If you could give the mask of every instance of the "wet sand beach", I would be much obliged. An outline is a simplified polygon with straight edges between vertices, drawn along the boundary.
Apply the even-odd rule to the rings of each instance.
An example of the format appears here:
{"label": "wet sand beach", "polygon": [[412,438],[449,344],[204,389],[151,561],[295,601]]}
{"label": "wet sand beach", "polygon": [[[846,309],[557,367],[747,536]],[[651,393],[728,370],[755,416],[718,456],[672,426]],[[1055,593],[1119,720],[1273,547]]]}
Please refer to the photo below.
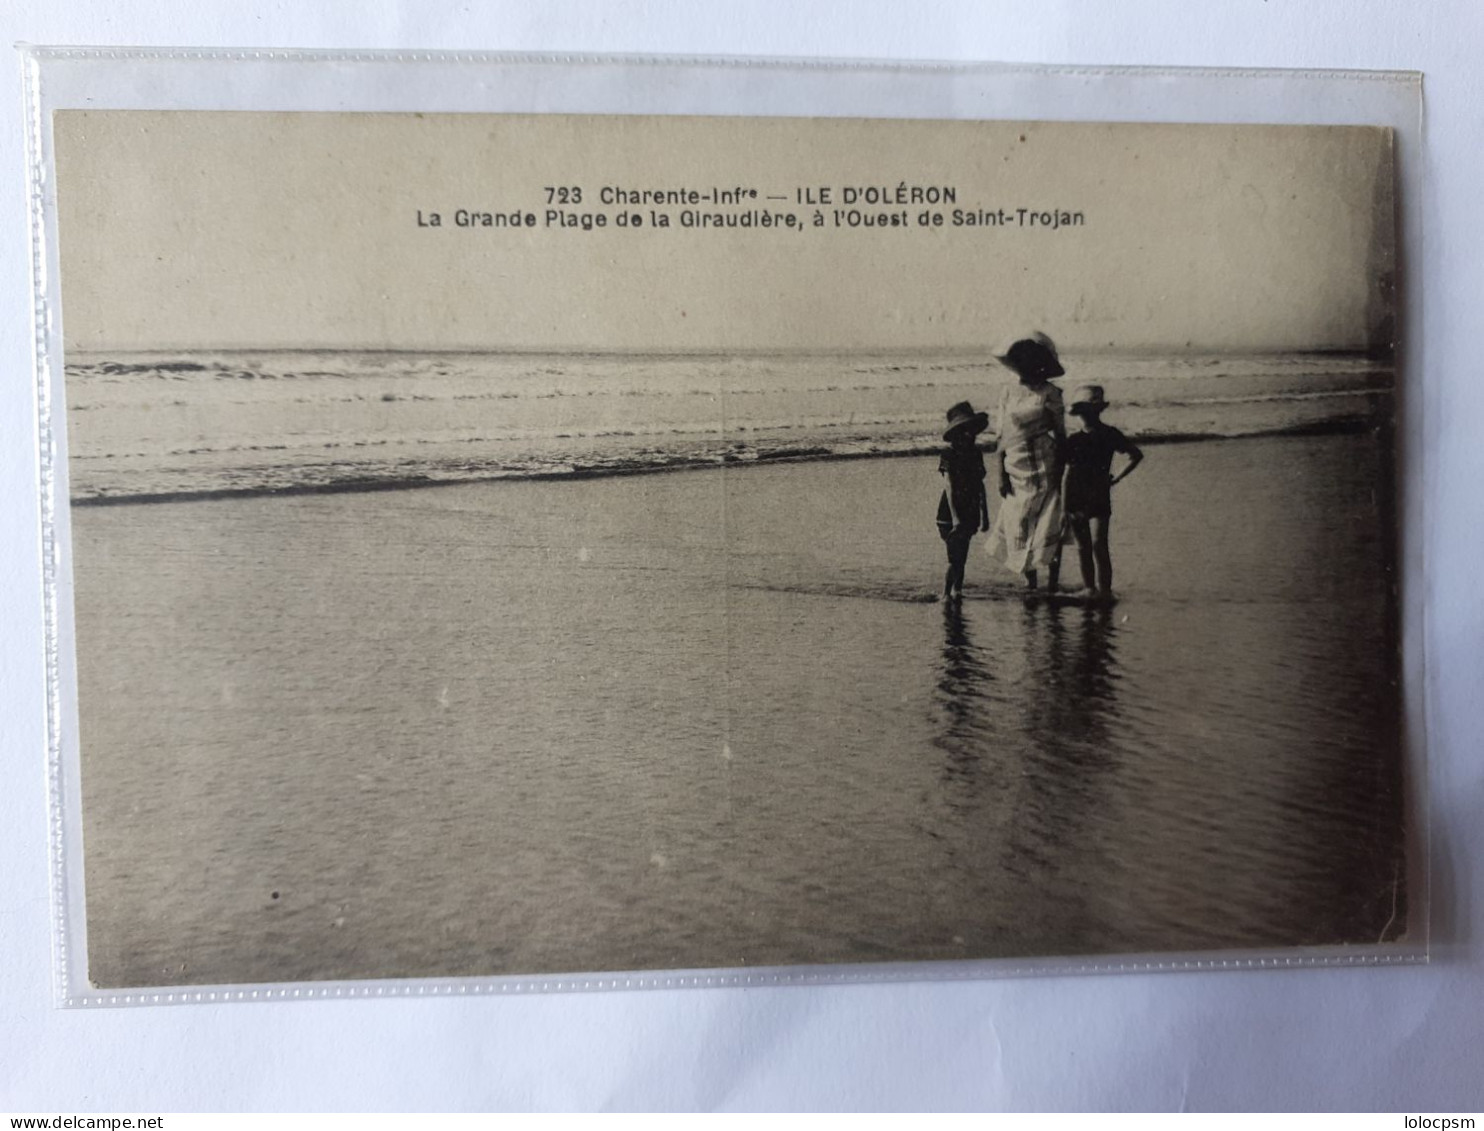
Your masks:
{"label": "wet sand beach", "polygon": [[975,544],[961,614],[922,600],[940,585],[944,556],[932,522],[940,484],[932,457],[737,467],[567,482],[469,483],[422,491],[236,498],[73,509],[90,969],[100,986],[940,959],[1373,942],[1404,930],[1402,812],[1380,468],[1389,457],[1373,432],[1151,445],[1144,467],[1116,491],[1113,542],[1121,602],[1110,610],[1025,603]]}

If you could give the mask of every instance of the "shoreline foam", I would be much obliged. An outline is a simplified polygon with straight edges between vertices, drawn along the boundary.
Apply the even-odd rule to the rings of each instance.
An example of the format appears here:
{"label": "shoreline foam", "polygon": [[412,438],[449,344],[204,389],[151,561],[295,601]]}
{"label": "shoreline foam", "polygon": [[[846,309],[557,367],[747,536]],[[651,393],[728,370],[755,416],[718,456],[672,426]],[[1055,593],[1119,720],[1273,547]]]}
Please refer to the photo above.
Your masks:
{"label": "shoreline foam", "polygon": [[[579,479],[725,466],[916,456],[938,451],[942,408],[965,398],[992,410],[1005,371],[973,355],[761,355],[712,357],[244,352],[228,357],[221,352],[188,354],[74,355],[66,370],[69,493],[75,505],[377,490],[496,480]],[[1115,407],[1109,421],[1143,444],[1365,429],[1390,419],[1393,373],[1386,365],[1357,355],[1241,355],[1097,356],[1067,359],[1072,373],[1104,385]]]}
{"label": "shoreline foam", "polygon": [[[719,456],[673,457],[659,461],[618,461],[601,465],[570,464],[536,468],[496,467],[450,474],[415,473],[401,476],[372,476],[311,483],[260,484],[238,487],[206,487],[184,491],[71,496],[71,506],[111,506],[223,500],[227,499],[379,492],[502,482],[562,482],[684,472],[868,460],[929,457],[939,454],[944,446],[940,443],[858,450],[834,450],[814,446],[797,450],[773,449],[744,456],[728,452]],[[1202,433],[1130,433],[1141,445],[1162,445],[1227,442],[1279,436],[1296,437],[1360,434],[1380,427],[1373,418],[1356,416],[1272,429],[1224,434]],[[995,450],[993,443],[982,446],[987,455]]]}

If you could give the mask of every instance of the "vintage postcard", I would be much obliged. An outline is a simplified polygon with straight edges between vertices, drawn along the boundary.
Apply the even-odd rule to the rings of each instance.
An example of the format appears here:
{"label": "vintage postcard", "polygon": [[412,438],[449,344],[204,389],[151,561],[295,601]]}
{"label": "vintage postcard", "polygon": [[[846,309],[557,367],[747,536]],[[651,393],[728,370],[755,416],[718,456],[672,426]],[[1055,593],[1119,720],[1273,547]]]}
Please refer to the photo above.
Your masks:
{"label": "vintage postcard", "polygon": [[89,981],[113,987],[1171,953],[1381,944],[1409,935],[1393,456],[1396,224],[1392,133],[1387,128],[531,115],[65,110],[54,115]]}

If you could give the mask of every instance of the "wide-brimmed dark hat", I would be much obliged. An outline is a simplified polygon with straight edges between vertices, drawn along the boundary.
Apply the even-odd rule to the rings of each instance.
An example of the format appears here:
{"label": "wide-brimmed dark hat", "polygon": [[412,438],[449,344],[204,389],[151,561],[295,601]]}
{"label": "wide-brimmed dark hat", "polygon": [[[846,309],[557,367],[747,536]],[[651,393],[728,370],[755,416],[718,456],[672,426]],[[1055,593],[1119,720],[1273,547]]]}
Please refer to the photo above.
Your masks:
{"label": "wide-brimmed dark hat", "polygon": [[1065,371],[1060,362],[1056,347],[1050,337],[1038,330],[1015,339],[995,356],[999,361],[1019,374],[1034,373],[1048,379],[1064,375]]}
{"label": "wide-brimmed dark hat", "polygon": [[970,402],[966,401],[954,405],[946,414],[948,426],[943,435],[944,440],[951,440],[955,434],[964,431],[977,435],[988,427],[988,414],[984,412],[975,412]]}

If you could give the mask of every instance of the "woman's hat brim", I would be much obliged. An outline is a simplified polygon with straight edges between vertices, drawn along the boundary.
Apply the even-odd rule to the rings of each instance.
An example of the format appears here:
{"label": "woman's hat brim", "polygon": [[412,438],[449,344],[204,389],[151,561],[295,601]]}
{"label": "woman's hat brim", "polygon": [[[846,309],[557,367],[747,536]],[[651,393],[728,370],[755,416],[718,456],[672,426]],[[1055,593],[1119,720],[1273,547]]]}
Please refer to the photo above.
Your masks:
{"label": "woman's hat brim", "polygon": [[[1040,368],[1040,374],[1047,379],[1053,379],[1065,376],[1066,372],[1056,355],[1041,347],[1043,363]],[[1018,374],[1024,371],[1016,365],[1009,354],[1004,355],[995,355],[995,360],[1005,367]]]}
{"label": "woman's hat brim", "polygon": [[982,432],[988,427],[988,413],[983,411],[975,413],[972,417],[962,420],[945,430],[943,434],[944,440],[950,440],[955,434],[965,431],[971,431],[975,434]]}

